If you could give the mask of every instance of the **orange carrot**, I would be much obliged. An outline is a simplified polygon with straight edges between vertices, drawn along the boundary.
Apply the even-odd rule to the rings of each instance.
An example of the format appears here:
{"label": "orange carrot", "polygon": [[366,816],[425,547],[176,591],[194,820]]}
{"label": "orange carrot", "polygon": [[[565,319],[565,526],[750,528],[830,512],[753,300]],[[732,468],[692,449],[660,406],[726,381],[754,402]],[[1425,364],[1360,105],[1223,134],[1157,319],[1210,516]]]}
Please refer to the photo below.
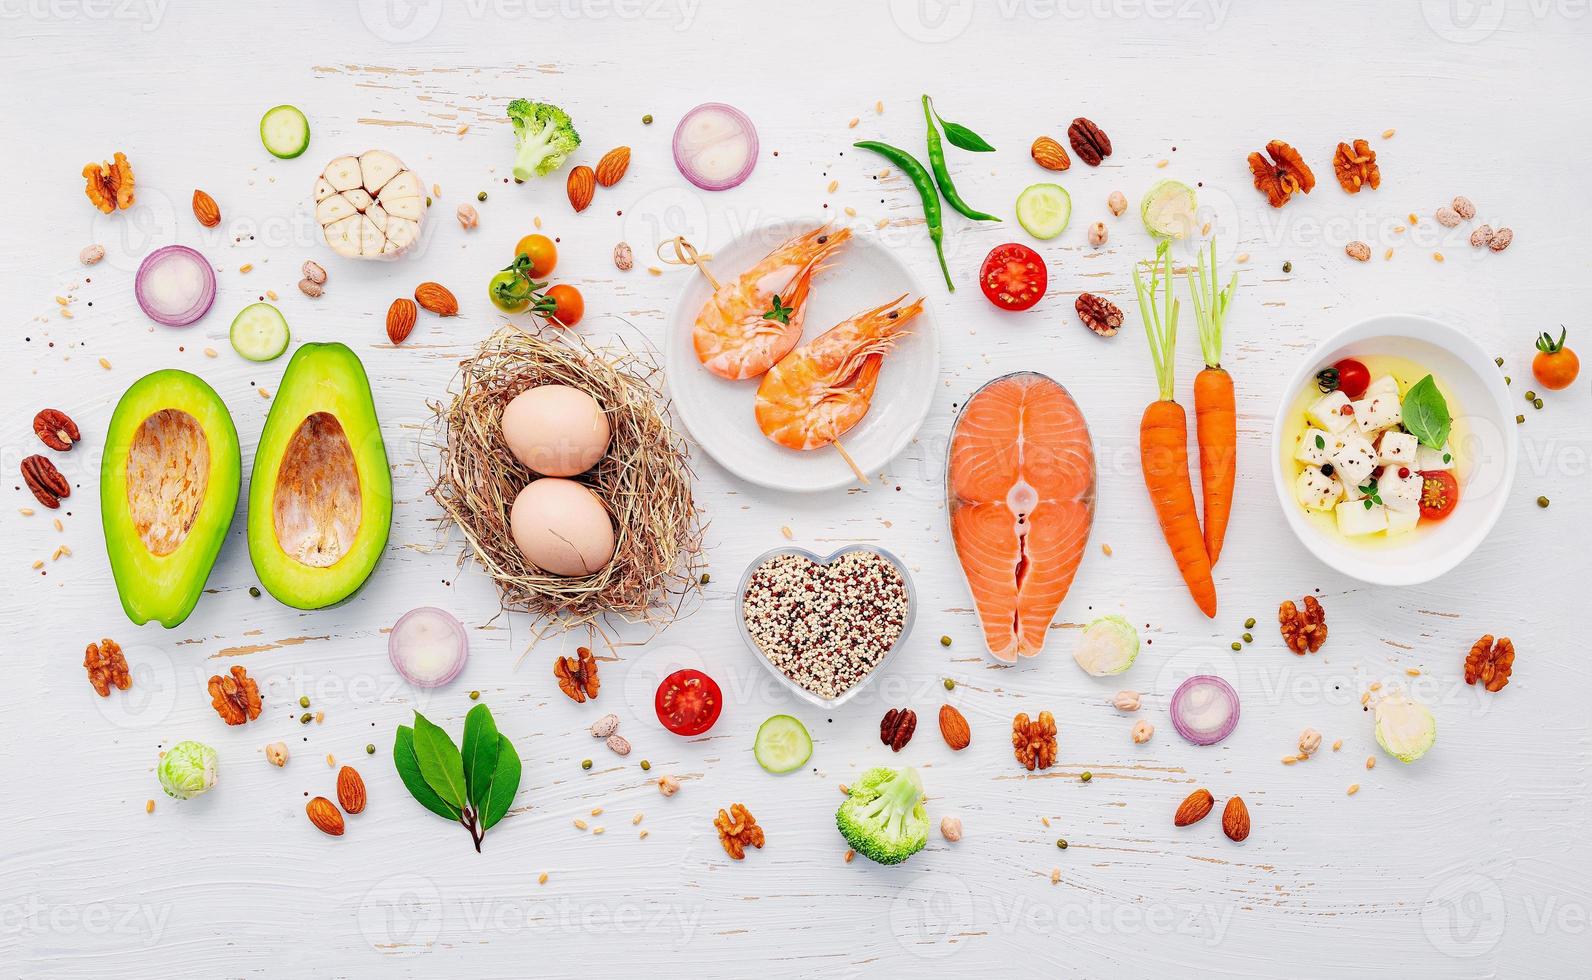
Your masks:
{"label": "orange carrot", "polygon": [[[1208,617],[1215,618],[1217,598],[1209,559],[1196,510],[1188,467],[1186,414],[1173,398],[1174,364],[1178,305],[1172,297],[1172,264],[1166,240],[1159,244],[1148,287],[1143,281],[1137,263],[1132,271],[1158,382],[1160,399],[1148,405],[1141,420],[1140,437],[1141,461],[1145,482],[1164,535],[1183,578],[1197,605]],[[1164,288],[1164,311],[1157,307],[1156,296]]]}
{"label": "orange carrot", "polygon": [[1233,379],[1220,365],[1225,314],[1236,284],[1236,271],[1225,288],[1217,289],[1215,239],[1210,242],[1208,267],[1202,250],[1197,263],[1200,278],[1196,281],[1192,269],[1186,273],[1196,315],[1205,367],[1196,377],[1194,388],[1197,439],[1199,447],[1205,545],[1211,566],[1218,562],[1231,512],[1236,470],[1236,415]]}

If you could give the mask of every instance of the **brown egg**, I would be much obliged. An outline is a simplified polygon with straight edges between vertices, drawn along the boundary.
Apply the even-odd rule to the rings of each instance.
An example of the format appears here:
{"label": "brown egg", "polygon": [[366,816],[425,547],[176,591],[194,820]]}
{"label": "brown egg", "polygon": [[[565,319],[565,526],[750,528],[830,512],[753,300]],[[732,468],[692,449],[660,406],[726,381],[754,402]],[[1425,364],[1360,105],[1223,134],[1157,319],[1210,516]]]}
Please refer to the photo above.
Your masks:
{"label": "brown egg", "polygon": [[506,442],[517,459],[536,473],[546,476],[567,477],[583,473],[595,466],[607,450],[611,440],[610,425],[598,402],[588,393],[566,385],[543,385],[528,389],[512,399],[503,412],[501,427]]}
{"label": "brown egg", "polygon": [[608,509],[598,497],[582,484],[562,478],[544,478],[533,481],[518,494],[511,508],[510,525],[514,541],[526,558],[539,568],[556,576],[582,576],[598,572],[611,561],[616,549],[616,535]]}

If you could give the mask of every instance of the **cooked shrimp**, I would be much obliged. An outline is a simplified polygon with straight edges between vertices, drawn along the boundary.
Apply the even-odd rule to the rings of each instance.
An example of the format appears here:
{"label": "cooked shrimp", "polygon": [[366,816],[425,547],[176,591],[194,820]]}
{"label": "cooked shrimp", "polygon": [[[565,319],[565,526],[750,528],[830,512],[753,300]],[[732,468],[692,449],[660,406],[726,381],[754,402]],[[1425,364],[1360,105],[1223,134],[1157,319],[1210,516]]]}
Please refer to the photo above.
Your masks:
{"label": "cooked shrimp", "polygon": [[869,409],[884,354],[892,347],[908,323],[923,311],[923,299],[899,308],[906,295],[844,321],[784,357],[763,379],[756,395],[755,412],[760,429],[773,441],[794,450],[810,450],[829,445],[859,422]]}
{"label": "cooked shrimp", "polygon": [[811,280],[824,258],[850,238],[850,231],[822,226],[788,240],[737,279],[724,282],[714,292],[697,317],[693,331],[694,348],[701,363],[716,375],[735,381],[761,376],[800,341]]}

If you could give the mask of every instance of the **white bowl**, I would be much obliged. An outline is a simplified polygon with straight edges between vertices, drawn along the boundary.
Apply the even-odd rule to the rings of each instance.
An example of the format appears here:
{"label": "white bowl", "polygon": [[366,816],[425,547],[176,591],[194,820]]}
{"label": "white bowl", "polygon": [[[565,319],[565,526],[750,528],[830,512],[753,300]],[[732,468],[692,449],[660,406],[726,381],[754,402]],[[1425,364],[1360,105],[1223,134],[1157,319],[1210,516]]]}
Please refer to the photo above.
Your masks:
{"label": "white bowl", "polygon": [[[876,474],[909,444],[927,416],[935,394],[939,368],[938,333],[933,308],[939,297],[926,293],[902,261],[872,233],[855,229],[850,240],[835,253],[813,280],[802,342],[806,343],[848,317],[905,294],[908,301],[927,295],[925,309],[884,360],[869,411],[840,441],[865,474]],[[731,381],[710,373],[697,359],[692,341],[693,322],[712,292],[705,278],[693,269],[669,316],[664,345],[665,377],[673,407],[694,440],[721,466],[746,482],[785,491],[812,492],[856,485],[856,476],[833,447],[799,453],[776,444],[762,433],[753,414],[758,380]],[[813,220],[783,220],[755,227],[712,252],[711,269],[721,282],[743,274],[782,242],[819,223]]]}
{"label": "white bowl", "polygon": [[[735,608],[736,621],[742,637],[753,656],[796,697],[813,706],[826,710],[836,709],[855,697],[875,680],[906,643],[911,633],[917,611],[918,597],[909,571],[895,555],[879,547],[864,545],[853,545],[838,550],[825,557],[798,547],[782,547],[765,552],[748,565],[738,586]],[[743,606],[743,599],[749,579],[759,567],[778,555],[791,554],[803,556],[819,565],[827,565],[844,555],[854,551],[868,551],[879,555],[893,564],[901,575],[907,593],[908,605],[901,632],[896,641],[869,673],[856,684],[835,698],[827,699],[805,688],[783,673],[763,652],[746,627]]]}
{"label": "white bowl", "polygon": [[[1347,575],[1372,584],[1398,586],[1425,583],[1447,572],[1469,556],[1494,527],[1507,501],[1517,466],[1518,450],[1514,405],[1493,358],[1468,335],[1446,324],[1415,314],[1388,314],[1355,324],[1322,342],[1294,372],[1275,415],[1270,449],[1275,488],[1289,526],[1302,543],[1321,561]],[[1452,396],[1460,483],[1460,503],[1447,519],[1394,537],[1346,538],[1311,522],[1295,497],[1293,472],[1286,462],[1282,443],[1294,405],[1305,385],[1314,385],[1316,372],[1342,358],[1360,355],[1401,356],[1427,367]]]}

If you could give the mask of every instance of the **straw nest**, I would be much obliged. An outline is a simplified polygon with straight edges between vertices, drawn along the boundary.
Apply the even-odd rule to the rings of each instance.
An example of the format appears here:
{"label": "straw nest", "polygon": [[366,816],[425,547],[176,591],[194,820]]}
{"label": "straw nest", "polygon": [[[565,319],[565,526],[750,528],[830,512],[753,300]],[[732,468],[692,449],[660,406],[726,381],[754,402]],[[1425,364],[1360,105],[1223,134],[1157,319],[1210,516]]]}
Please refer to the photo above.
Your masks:
{"label": "straw nest", "polygon": [[[682,601],[698,588],[702,524],[692,496],[692,475],[686,443],[670,424],[656,361],[622,346],[595,348],[573,332],[561,331],[548,340],[507,323],[487,339],[473,358],[462,362],[447,404],[433,404],[441,460],[431,495],[445,511],[444,526],[456,525],[468,543],[458,562],[475,561],[496,581],[503,609],[531,613],[540,629],[587,625],[599,630],[609,616],[662,629],[680,613]],[[597,574],[581,577],[553,576],[530,564],[513,541],[508,517],[516,495],[537,476],[515,458],[501,435],[500,418],[507,403],[527,388],[558,383],[590,393],[604,409],[613,435],[609,451],[594,469],[578,477],[609,507],[618,534],[615,558]]]}

